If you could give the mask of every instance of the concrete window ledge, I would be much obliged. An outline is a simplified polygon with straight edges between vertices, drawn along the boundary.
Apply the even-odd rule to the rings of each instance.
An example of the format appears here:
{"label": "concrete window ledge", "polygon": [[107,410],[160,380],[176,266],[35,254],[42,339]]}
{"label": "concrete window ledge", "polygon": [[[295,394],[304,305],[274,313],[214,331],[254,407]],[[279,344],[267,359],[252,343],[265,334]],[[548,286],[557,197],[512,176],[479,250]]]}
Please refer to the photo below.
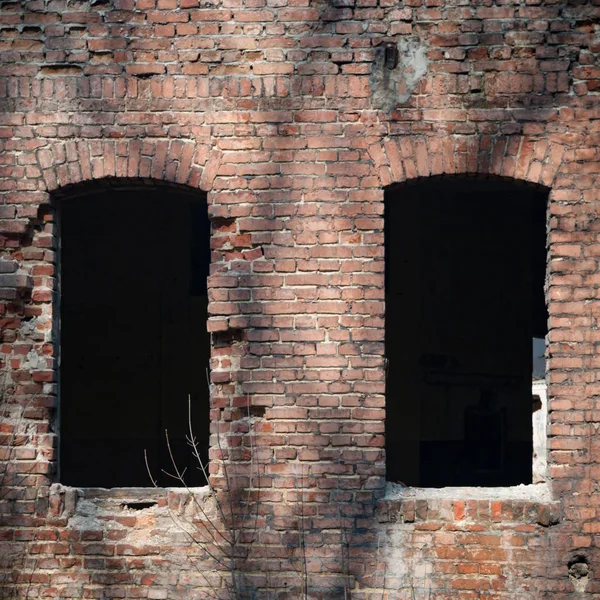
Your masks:
{"label": "concrete window ledge", "polygon": [[546,527],[557,524],[560,520],[560,504],[552,500],[547,483],[494,488],[466,487],[430,488],[411,488],[388,482],[385,496],[379,501],[376,512],[376,518],[381,523],[413,523],[421,521],[493,523],[515,522],[541,525]]}
{"label": "concrete window ledge", "polygon": [[49,490],[49,507],[51,516],[68,516],[81,512],[79,506],[91,503],[98,507],[110,510],[143,510],[168,507],[173,508],[178,507],[187,500],[192,492],[197,499],[210,496],[209,486],[190,488],[143,488],[135,487],[113,488],[78,488],[55,483]]}

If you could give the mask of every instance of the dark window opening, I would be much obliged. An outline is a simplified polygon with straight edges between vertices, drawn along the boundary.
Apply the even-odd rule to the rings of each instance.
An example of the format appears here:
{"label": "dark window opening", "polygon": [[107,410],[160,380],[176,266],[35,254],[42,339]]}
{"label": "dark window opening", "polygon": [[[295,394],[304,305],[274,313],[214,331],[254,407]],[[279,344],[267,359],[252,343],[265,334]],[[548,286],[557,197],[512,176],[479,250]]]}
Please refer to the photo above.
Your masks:
{"label": "dark window opening", "polygon": [[412,486],[432,487],[455,486],[505,486],[532,482],[532,381],[545,378],[544,358],[547,317],[544,289],[546,266],[546,223],[547,191],[504,181],[457,178],[422,180],[385,191],[386,299],[386,357],[388,361],[386,389],[386,441],[388,480]]}
{"label": "dark window opening", "polygon": [[64,484],[87,487],[151,486],[144,459],[144,449],[154,476],[163,487],[179,485],[162,471],[173,472],[165,440],[165,429],[169,432],[171,447],[180,469],[186,468],[188,485],[205,485],[185,439],[188,429],[188,394],[192,400],[193,427],[206,461],[208,450],[209,422],[209,395],[206,376],[211,342],[206,329],[210,231],[205,196],[158,185],[141,189],[104,191],[60,199],[60,479]]}

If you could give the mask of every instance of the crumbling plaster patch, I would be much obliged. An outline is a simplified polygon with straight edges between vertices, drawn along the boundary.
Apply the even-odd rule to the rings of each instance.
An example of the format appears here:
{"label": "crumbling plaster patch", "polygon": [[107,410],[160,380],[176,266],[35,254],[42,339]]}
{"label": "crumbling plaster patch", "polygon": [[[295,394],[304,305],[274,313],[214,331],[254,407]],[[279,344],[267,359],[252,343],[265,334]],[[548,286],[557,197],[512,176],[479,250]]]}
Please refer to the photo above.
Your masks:
{"label": "crumbling plaster patch", "polygon": [[[119,537],[119,544],[163,544],[184,543],[189,541],[189,533],[195,531],[192,523],[203,518],[213,523],[218,522],[218,513],[215,501],[207,485],[200,488],[169,488],[165,489],[143,488],[116,488],[109,490],[100,490],[96,497],[93,489],[81,490],[61,486],[62,489],[73,491],[80,496],[68,519],[67,527],[81,531],[101,531],[106,535],[112,531],[119,530],[126,534]],[[135,525],[130,524],[127,518],[135,517]],[[148,506],[140,509],[130,506]],[[164,501],[159,502],[161,497]]]}
{"label": "crumbling plaster patch", "polygon": [[383,46],[379,49],[370,83],[372,92],[372,101],[374,106],[386,112],[393,110],[397,105],[406,103],[416,89],[420,80],[428,73],[429,61],[427,54],[428,48],[428,43],[414,37],[402,37],[396,44],[399,52],[398,63],[392,70],[386,64],[386,52]]}
{"label": "crumbling plaster patch", "polygon": [[547,483],[529,484],[523,484],[506,487],[461,487],[427,488],[406,487],[389,481],[386,488],[385,500],[418,499],[440,499],[463,500],[523,500],[531,502],[548,503],[553,501]]}

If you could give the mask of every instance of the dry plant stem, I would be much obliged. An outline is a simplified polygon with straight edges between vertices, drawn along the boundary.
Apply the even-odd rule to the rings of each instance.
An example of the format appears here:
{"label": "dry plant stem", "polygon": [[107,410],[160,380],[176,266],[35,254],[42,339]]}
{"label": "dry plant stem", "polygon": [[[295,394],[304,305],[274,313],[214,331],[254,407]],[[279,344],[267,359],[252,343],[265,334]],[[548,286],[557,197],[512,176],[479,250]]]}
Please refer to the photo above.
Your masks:
{"label": "dry plant stem", "polygon": [[[344,599],[349,600],[351,597],[349,582],[350,573],[349,572],[349,547],[347,533],[343,521],[341,509],[341,504],[338,499],[337,505],[338,507],[338,517],[340,525],[341,546],[342,560],[342,572],[344,579]],[[338,497],[340,493],[340,479],[338,475],[337,482]],[[342,464],[340,460],[338,464]]]}
{"label": "dry plant stem", "polygon": [[[204,550],[211,559],[215,560],[215,562],[227,570],[227,565],[225,565],[205,547],[205,541],[199,542],[192,533],[191,533],[182,525],[181,521],[175,518],[170,508],[167,509],[170,518],[176,526],[188,536],[192,543]],[[195,569],[204,579],[214,595],[215,598],[219,598],[219,589],[214,587],[214,586],[202,571],[192,562]],[[157,483],[152,476],[147,460],[146,451],[144,451],[146,462],[146,464],[150,478],[154,487],[158,487]]]}
{"label": "dry plant stem", "polygon": [[[231,549],[230,558],[230,571],[233,590],[237,596],[237,585],[235,569],[235,559],[237,544],[237,536],[234,524],[234,514],[232,492],[229,476],[220,439],[220,418],[216,428],[217,444],[225,478],[229,506],[230,518]],[[207,368],[205,372],[210,394],[210,382],[209,369]],[[217,503],[220,507],[220,504],[217,499]],[[229,457],[229,451],[226,456]],[[225,518],[223,523],[226,523]]]}
{"label": "dry plant stem", "polygon": [[[207,540],[197,540],[193,533],[189,532],[182,524],[180,520],[175,518],[170,508],[167,508],[169,516],[175,525],[189,537],[190,541],[199,547],[218,565],[224,569],[228,569],[228,565],[222,562],[222,560],[206,548]],[[213,586],[204,573],[194,564],[194,567],[204,579],[217,599],[219,596],[219,590]],[[156,480],[153,477],[148,463],[146,449],[144,454],[147,470],[152,483],[155,488],[159,487]],[[207,525],[203,521],[203,525],[210,536],[213,543],[222,551],[222,549],[218,544],[214,536],[210,531]],[[216,530],[216,526],[210,520],[201,507],[194,498],[195,504],[199,506],[208,523]],[[190,496],[193,496],[193,492],[183,483]]]}
{"label": "dry plant stem", "polygon": [[[171,462],[175,471],[176,475],[169,474],[168,472],[164,471],[164,473],[180,482],[191,498],[194,505],[198,508],[205,519],[210,522],[215,531],[222,537],[224,541],[230,544],[231,543],[220,531],[216,525],[214,525],[200,504],[197,500],[195,495],[191,489],[187,485],[184,478],[185,472],[181,472],[178,468],[171,449],[170,442],[167,431],[165,431],[166,441],[167,446]],[[218,543],[215,537],[211,535],[212,540],[218,548]]]}
{"label": "dry plant stem", "polygon": [[349,546],[346,531],[341,522],[341,509],[338,503],[338,511],[340,514],[341,534],[342,542],[342,571],[344,579],[344,600],[350,600],[351,596],[351,592],[349,582],[350,575],[349,570]]}
{"label": "dry plant stem", "polygon": [[[301,486],[299,489],[300,513],[299,526],[299,531],[302,561],[302,593],[304,600],[308,600],[308,575],[306,551],[306,543],[304,525],[304,494],[303,481],[304,477],[302,476]],[[298,489],[298,476],[296,476],[296,486]]]}
{"label": "dry plant stem", "polygon": [[[166,444],[173,472],[161,471],[184,488],[190,498],[195,509],[203,517],[200,521],[204,530],[198,531],[199,524],[191,524],[184,519],[176,518],[169,507],[168,512],[170,518],[184,534],[222,569],[230,573],[230,582],[225,581],[225,586],[232,598],[240,598],[239,584],[236,569],[237,547],[242,534],[246,529],[246,522],[251,516],[249,511],[243,515],[241,525],[237,528],[231,484],[227,466],[228,455],[223,450],[220,437],[219,422],[217,426],[216,439],[226,484],[227,499],[229,506],[229,519],[226,514],[219,494],[211,482],[207,467],[201,459],[199,444],[193,431],[192,420],[191,396],[188,395],[188,432],[186,439],[195,460],[206,481],[208,488],[226,532],[221,529],[212,517],[208,515],[191,488],[187,484],[185,478],[186,471],[179,468],[171,447],[168,431],[165,431]],[[254,463],[255,451],[250,410],[250,400],[248,396],[247,407],[248,430],[250,450],[250,466],[249,483],[246,498],[246,506],[250,507],[251,497],[255,484],[255,467]],[[199,568],[194,565],[205,581],[215,597],[220,598],[219,591]],[[148,461],[147,452],[144,451],[145,464],[152,485],[157,489],[158,481],[153,477]],[[259,513],[259,504],[257,500],[255,505],[253,530],[256,531]],[[260,489],[260,477],[257,466],[256,480]]]}
{"label": "dry plant stem", "polygon": [[[180,483],[186,490],[194,505],[212,526],[216,532],[221,536],[226,543],[231,543],[230,540],[225,537],[209,518],[200,504],[197,500],[195,495],[186,483],[184,478],[185,472],[181,472],[178,468],[171,450],[170,441],[167,430],[165,430],[166,443],[167,445],[169,456],[176,474],[174,475],[163,470],[166,475],[171,477]],[[216,539],[211,535],[214,543],[217,543]]]}
{"label": "dry plant stem", "polygon": [[[382,600],[385,598],[386,586],[387,568],[387,564],[384,560],[383,568],[382,581]],[[379,566],[380,541],[380,537],[378,533],[377,540],[377,550],[376,567],[378,570]]]}
{"label": "dry plant stem", "polygon": [[210,478],[205,466],[202,461],[198,447],[198,442],[193,432],[191,406],[191,395],[188,394],[188,422],[189,436],[186,440],[192,449],[192,452],[206,481],[212,496],[215,498],[218,510],[225,524],[226,520],[220,502],[219,502],[215,491],[210,480]]}
{"label": "dry plant stem", "polygon": [[[187,531],[182,525],[180,521],[173,516],[171,509],[168,509],[169,516],[175,525],[189,537],[192,542],[207,553],[211,559],[215,560],[222,568],[227,569],[227,565],[222,565],[217,558],[212,555],[206,548],[203,542],[196,540],[193,534]],[[215,598],[219,598],[219,589],[214,586],[206,576],[204,572],[192,561],[190,560],[194,568],[202,577],[209,587]]]}
{"label": "dry plant stem", "polygon": [[[229,530],[229,536],[225,535],[215,524],[207,514],[185,481],[185,470],[180,470],[173,455],[167,430],[165,433],[167,448],[172,465],[173,473],[162,470],[168,476],[175,480],[184,487],[196,508],[204,518],[202,524],[213,545],[223,554],[225,558],[220,558],[206,546],[208,540],[204,539],[200,540],[169,512],[171,518],[193,543],[201,547],[216,564],[230,572],[231,582],[229,588],[234,598],[239,597],[239,593],[235,561],[237,553],[237,546],[245,524],[251,514],[244,514],[241,527],[237,528],[235,524],[235,516],[228,472],[226,461],[222,463],[226,481],[230,513],[228,520],[218,495],[210,480],[206,467],[201,460],[198,442],[193,433],[191,414],[191,397],[188,395],[188,420],[189,434],[186,439],[192,449],[192,453],[206,481],[222,521]],[[249,399],[248,400],[247,412],[249,427],[249,439],[251,452],[250,463],[250,477],[246,505],[250,505],[251,494],[254,487],[254,442],[252,438]],[[158,487],[158,481],[153,477],[148,463],[147,452],[144,452],[146,467],[153,486]],[[217,430],[217,443],[222,457],[225,456],[222,449],[219,432]],[[254,529],[256,529],[259,507],[257,501],[254,516]],[[222,543],[226,544],[227,548],[222,547]],[[211,587],[216,595],[217,590]],[[211,583],[203,576],[209,585]]]}
{"label": "dry plant stem", "polygon": [[[206,532],[210,537],[212,542],[216,548],[227,556],[227,554],[220,545],[215,534],[218,534],[228,545],[231,542],[224,536],[216,525],[211,520],[204,510],[202,506],[197,500],[194,493],[185,482],[184,473],[180,471],[176,464],[171,449],[167,430],[165,432],[167,445],[170,457],[176,474],[175,475],[162,471],[180,483],[186,490],[194,505],[200,512],[206,521],[201,521]],[[190,539],[193,543],[203,550],[217,565],[224,569],[228,570],[229,566],[220,558],[207,547],[208,542],[204,539],[200,541],[182,525],[181,521],[177,519],[173,516],[172,511],[168,508],[168,512],[171,519]],[[157,481],[154,478],[149,467],[146,450],[144,452],[145,462],[149,476],[154,487],[158,487]],[[197,570],[211,588],[214,594],[218,597],[218,591],[210,582],[202,572],[194,565]],[[218,500],[216,497],[215,501],[218,505]]]}
{"label": "dry plant stem", "polygon": [[[302,510],[301,511],[297,521],[298,537],[298,548],[301,553],[300,559],[296,556],[295,548],[288,548],[288,555],[290,563],[298,575],[301,582],[300,587],[300,594],[299,598],[304,598],[305,580],[303,565],[303,561],[297,566],[297,561],[302,560],[302,548],[304,536],[303,535],[303,525],[301,520]],[[298,482],[298,463],[296,463],[295,480],[295,484],[296,497],[300,499],[300,494]],[[301,501],[298,499],[298,505],[301,506]],[[298,510],[296,510],[296,514],[298,514]]]}
{"label": "dry plant stem", "polygon": [[[246,507],[250,506],[251,493],[254,487],[254,477],[253,473],[254,469],[254,463],[255,445],[253,441],[251,422],[250,403],[250,398],[247,394],[247,404],[248,434],[250,445],[250,465],[249,484],[247,494]],[[258,519],[258,512],[259,506],[258,496],[255,503],[256,507],[256,511],[254,513],[255,517],[253,529],[255,532]],[[256,464],[256,475],[258,484],[257,488],[260,494],[260,479],[259,466]],[[249,516],[249,511],[244,514],[241,530],[244,530],[246,521]]]}

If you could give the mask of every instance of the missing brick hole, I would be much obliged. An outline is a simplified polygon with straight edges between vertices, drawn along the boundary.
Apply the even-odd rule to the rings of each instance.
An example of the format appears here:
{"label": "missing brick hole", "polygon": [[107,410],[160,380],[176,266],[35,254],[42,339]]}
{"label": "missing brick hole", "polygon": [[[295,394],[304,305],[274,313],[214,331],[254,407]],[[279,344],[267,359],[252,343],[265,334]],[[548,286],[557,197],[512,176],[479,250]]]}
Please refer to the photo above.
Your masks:
{"label": "missing brick hole", "polygon": [[133,502],[123,503],[122,506],[123,509],[140,510],[144,510],[156,506],[157,502],[153,501],[149,501],[145,502],[139,501],[141,502]]}
{"label": "missing brick hole", "polygon": [[587,557],[582,554],[575,554],[568,562],[569,576],[575,579],[580,579],[588,576],[589,570]]}
{"label": "missing brick hole", "polygon": [[596,25],[600,22],[598,19],[583,19],[575,21],[575,28],[578,30],[593,33]]}
{"label": "missing brick hole", "polygon": [[236,232],[236,222],[235,218],[228,218],[219,217],[211,219],[212,229],[212,233],[219,233]]}
{"label": "missing brick hole", "polygon": [[577,552],[569,559],[567,564],[568,568],[568,576],[576,592],[581,593],[585,592],[589,579],[589,570],[588,559],[582,552]]}
{"label": "missing brick hole", "polygon": [[36,221],[39,222],[50,222],[55,220],[56,216],[56,211],[55,207],[50,204],[44,204],[46,205],[41,205],[38,211],[38,215]]}
{"label": "missing brick hole", "polygon": [[213,346],[216,348],[220,348],[230,346],[235,343],[239,343],[243,341],[243,329],[230,329],[225,331],[219,332],[214,332],[212,335]]}
{"label": "missing brick hole", "polygon": [[40,71],[41,75],[46,76],[55,76],[76,75],[80,75],[82,71],[81,67],[71,65],[59,64],[55,64],[53,65],[49,65],[42,67]]}
{"label": "missing brick hole", "polygon": [[95,52],[90,54],[90,62],[93,64],[108,64],[112,62],[113,56],[112,52]]}
{"label": "missing brick hole", "polygon": [[249,410],[250,416],[258,418],[264,418],[266,410],[266,406],[257,406],[253,405],[248,408],[250,409]]}

